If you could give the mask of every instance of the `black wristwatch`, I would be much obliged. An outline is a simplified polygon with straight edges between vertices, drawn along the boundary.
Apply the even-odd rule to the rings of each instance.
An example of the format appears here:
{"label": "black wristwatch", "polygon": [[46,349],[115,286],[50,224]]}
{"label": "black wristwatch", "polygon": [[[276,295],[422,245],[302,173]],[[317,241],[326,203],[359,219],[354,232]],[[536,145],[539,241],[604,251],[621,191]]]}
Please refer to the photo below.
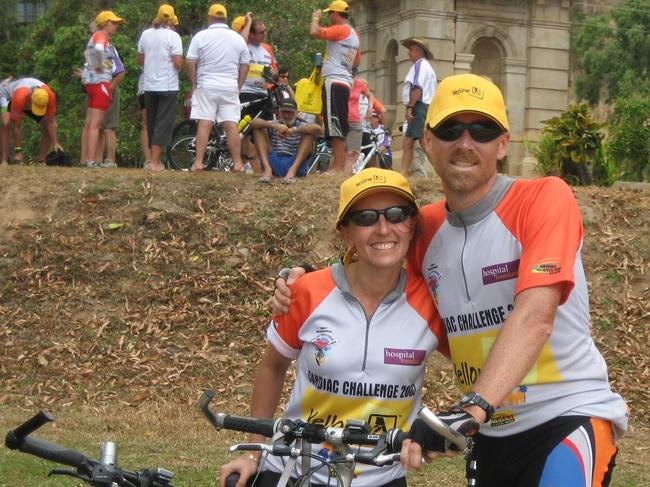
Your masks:
{"label": "black wristwatch", "polygon": [[486,415],[486,418],[484,422],[488,422],[495,413],[495,408],[491,405],[477,393],[473,391],[471,391],[462,396],[459,402],[459,406],[462,408],[469,406],[475,405],[483,409]]}

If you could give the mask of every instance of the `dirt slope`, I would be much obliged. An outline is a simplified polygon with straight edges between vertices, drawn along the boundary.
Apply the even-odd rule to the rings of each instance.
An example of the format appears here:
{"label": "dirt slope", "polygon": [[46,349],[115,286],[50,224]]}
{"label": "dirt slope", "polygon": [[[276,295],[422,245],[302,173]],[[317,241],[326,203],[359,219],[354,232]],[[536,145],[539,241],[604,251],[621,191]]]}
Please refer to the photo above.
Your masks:
{"label": "dirt slope", "polygon": [[[11,166],[0,171],[0,404],[12,406],[47,406],[117,400],[130,404],[151,400],[193,403],[201,389],[209,385],[221,391],[226,400],[244,405],[248,397],[252,371],[262,351],[273,275],[280,267],[306,261],[321,265],[337,256],[340,246],[332,231],[339,178],[320,176],[292,185],[259,185],[254,177],[217,174],[192,175],[172,172],[151,176],[135,170],[108,170],[60,169]],[[590,283],[594,334],[608,361],[613,385],[631,402],[634,425],[647,426],[648,406],[650,294],[650,193],[636,190],[589,188],[575,190],[585,218],[585,263]],[[449,368],[443,363],[431,368],[427,399],[446,400],[456,396]],[[440,198],[440,188],[435,180],[412,180],[422,202]]]}

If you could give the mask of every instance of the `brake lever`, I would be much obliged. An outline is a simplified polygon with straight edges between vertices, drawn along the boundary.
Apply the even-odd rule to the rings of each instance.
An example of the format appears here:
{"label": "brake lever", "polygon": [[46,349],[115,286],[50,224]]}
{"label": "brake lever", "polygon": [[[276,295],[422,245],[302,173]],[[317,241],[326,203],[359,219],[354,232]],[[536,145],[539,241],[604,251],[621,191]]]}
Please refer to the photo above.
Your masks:
{"label": "brake lever", "polygon": [[70,469],[64,469],[58,468],[56,469],[50,469],[48,472],[48,476],[59,475],[68,476],[80,479],[85,482],[89,482],[92,480],[88,476],[81,474],[74,470]]}

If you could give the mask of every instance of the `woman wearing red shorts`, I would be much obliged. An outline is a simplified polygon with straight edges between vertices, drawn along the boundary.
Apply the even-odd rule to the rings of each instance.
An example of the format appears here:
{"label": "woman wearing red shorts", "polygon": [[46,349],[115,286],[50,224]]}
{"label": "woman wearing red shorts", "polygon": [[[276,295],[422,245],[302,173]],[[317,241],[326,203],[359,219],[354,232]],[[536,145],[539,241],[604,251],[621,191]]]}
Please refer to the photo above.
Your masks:
{"label": "woman wearing red shorts", "polygon": [[111,94],[110,85],[112,77],[112,67],[113,63],[109,39],[111,35],[115,33],[118,27],[124,20],[111,11],[102,11],[97,15],[95,22],[97,29],[91,37],[85,51],[85,63],[82,78],[85,90],[88,95],[88,107],[82,137],[82,147],[81,162],[91,169],[100,167],[94,159],[102,123],[111,102]]}

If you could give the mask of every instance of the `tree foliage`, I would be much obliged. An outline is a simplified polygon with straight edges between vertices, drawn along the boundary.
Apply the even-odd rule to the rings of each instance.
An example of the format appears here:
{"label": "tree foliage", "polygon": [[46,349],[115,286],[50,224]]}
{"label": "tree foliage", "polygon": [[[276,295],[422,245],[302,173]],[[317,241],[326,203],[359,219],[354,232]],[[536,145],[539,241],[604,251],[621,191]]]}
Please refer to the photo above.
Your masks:
{"label": "tree foliage", "polygon": [[[121,98],[120,126],[118,130],[118,152],[122,161],[137,161],[140,156],[138,138],[139,111],[136,95],[139,68],[135,62],[137,41],[142,30],[150,25],[157,11],[157,4],[144,0],[52,0],[45,15],[29,26],[18,26],[15,20],[15,0],[0,1],[0,25],[3,48],[0,52],[0,76],[33,76],[49,84],[57,95],[57,118],[60,139],[65,148],[75,157],[79,152],[79,143],[86,108],[86,96],[78,79],[73,76],[73,69],[83,63],[83,53],[88,38],[89,24],[100,10],[109,9],[128,20],[110,40],[118,50],[128,72],[120,88]],[[310,39],[308,30],[312,11],[325,3],[319,0],[240,0],[226,3],[230,20],[249,11],[265,22],[269,34],[267,41],[274,46],[278,63],[289,65],[293,82],[308,75],[311,69],[312,55],[325,49],[324,42]],[[210,2],[195,0],[177,0],[172,2],[181,21],[179,28],[185,51],[189,45],[191,35],[207,25],[207,10]],[[36,149],[38,136],[34,124],[24,123],[25,129],[34,131],[26,134],[26,147]],[[181,75],[181,96],[188,90],[189,85],[184,71]]]}
{"label": "tree foliage", "polygon": [[610,166],[615,165],[621,178],[635,180],[649,180],[650,173],[650,0],[625,0],[611,8],[610,14],[582,19],[573,36],[573,48],[579,70],[576,80],[576,95],[592,103],[601,101],[611,104],[615,110],[609,122],[609,136],[606,141],[606,152]]}
{"label": "tree foliage", "polygon": [[625,0],[620,4],[611,8],[608,15],[604,15],[585,18],[574,32],[573,41],[573,48],[580,71],[576,78],[576,94],[593,104],[601,100],[612,101],[621,96],[628,96],[634,93],[643,92],[650,93],[650,0]]}

